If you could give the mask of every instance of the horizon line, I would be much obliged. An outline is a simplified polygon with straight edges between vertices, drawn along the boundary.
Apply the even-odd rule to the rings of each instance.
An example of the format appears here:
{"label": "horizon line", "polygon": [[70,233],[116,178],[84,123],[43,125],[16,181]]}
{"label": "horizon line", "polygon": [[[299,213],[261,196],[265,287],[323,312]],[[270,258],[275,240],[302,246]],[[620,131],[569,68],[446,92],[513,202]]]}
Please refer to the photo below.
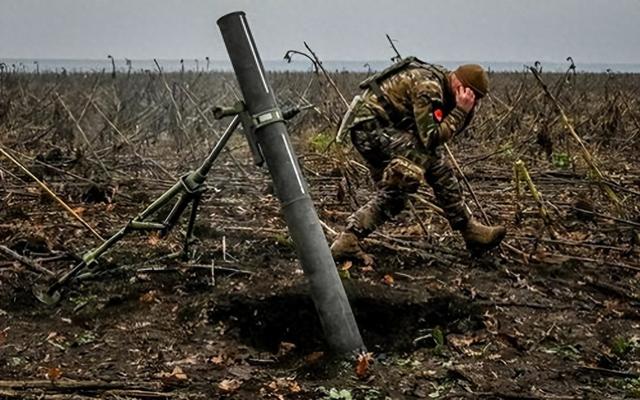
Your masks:
{"label": "horizon line", "polygon": [[[487,60],[465,59],[436,59],[431,61],[434,63],[467,63],[471,62],[480,63],[508,63],[512,64],[521,63],[529,63],[537,61],[544,63],[564,64],[569,62],[566,60],[547,60],[543,59],[519,60]],[[20,60],[43,61],[110,61],[109,57],[99,58],[70,58],[64,57],[60,58],[42,57],[0,57],[0,61],[5,60]],[[195,62],[196,60],[206,62],[206,58],[160,58],[156,57],[150,58],[140,58],[114,57],[114,60],[121,61],[129,60],[134,61],[151,61],[155,60],[162,61],[176,61],[183,60],[186,62]],[[585,64],[589,65],[598,64],[627,65],[636,65],[640,64],[640,60],[632,62],[622,61],[576,61],[574,58],[575,65]],[[323,63],[330,62],[391,62],[391,59],[366,59],[330,59],[322,60]],[[283,59],[263,59],[262,62],[282,62],[287,60]],[[209,62],[231,62],[227,59],[214,59],[210,58]],[[304,60],[299,61],[304,62]]]}

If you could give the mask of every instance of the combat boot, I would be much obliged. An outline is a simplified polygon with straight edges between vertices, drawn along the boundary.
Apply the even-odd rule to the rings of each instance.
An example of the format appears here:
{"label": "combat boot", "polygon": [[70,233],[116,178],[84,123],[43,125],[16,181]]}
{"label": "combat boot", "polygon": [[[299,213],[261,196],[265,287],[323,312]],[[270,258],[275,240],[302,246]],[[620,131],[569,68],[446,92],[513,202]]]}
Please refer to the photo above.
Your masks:
{"label": "combat boot", "polygon": [[505,236],[506,234],[506,229],[503,225],[493,226],[488,226],[481,223],[472,218],[463,229],[460,230],[468,250],[473,254],[481,254],[499,245]]}
{"label": "combat boot", "polygon": [[372,265],[374,261],[373,257],[365,252],[360,245],[358,238],[355,234],[349,231],[341,232],[331,246],[331,252],[334,260],[354,259],[361,260],[364,265]]}

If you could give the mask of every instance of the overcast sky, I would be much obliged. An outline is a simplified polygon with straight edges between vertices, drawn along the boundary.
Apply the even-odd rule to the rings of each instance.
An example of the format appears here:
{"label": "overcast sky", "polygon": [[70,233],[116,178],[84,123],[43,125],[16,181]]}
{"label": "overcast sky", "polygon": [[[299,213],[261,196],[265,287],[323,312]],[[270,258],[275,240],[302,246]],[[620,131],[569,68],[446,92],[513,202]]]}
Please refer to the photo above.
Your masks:
{"label": "overcast sky", "polygon": [[108,53],[117,58],[144,59],[154,58],[187,59],[210,57],[216,60],[226,60],[227,56],[215,21],[227,12],[245,10],[263,60],[281,59],[287,49],[302,49],[304,40],[326,60],[385,60],[392,55],[384,34],[394,37],[403,55],[413,54],[428,60],[524,61],[530,60],[563,61],[569,54],[578,62],[640,63],[640,0],[392,0],[102,0],[0,0],[0,58],[105,58]]}

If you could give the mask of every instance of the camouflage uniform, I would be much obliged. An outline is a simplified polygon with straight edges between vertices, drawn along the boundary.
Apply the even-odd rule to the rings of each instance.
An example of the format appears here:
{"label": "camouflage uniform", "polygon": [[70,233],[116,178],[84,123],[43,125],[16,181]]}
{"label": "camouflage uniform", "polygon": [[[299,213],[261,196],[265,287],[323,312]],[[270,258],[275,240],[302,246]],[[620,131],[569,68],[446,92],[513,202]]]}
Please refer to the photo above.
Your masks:
{"label": "camouflage uniform", "polygon": [[347,229],[361,239],[404,209],[409,195],[416,192],[424,180],[433,188],[437,200],[453,229],[462,230],[472,217],[464,201],[460,185],[448,160],[443,153],[441,144],[445,143],[466,127],[473,115],[457,107],[454,94],[450,92],[446,70],[440,67],[411,64],[406,68],[380,82],[380,89],[385,95],[387,103],[395,112],[393,116],[389,115],[388,109],[376,95],[369,91],[364,96],[364,103],[356,112],[354,123],[349,128],[352,142],[365,160],[377,187],[375,197],[349,217]]}

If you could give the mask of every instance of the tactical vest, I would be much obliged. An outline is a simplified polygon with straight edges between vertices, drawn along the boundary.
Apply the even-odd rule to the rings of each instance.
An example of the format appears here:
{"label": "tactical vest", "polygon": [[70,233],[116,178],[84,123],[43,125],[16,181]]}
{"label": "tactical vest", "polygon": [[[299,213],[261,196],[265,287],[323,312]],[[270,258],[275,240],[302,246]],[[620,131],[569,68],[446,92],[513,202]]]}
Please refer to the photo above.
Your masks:
{"label": "tactical vest", "polygon": [[448,71],[442,66],[425,62],[414,56],[404,58],[381,71],[369,77],[360,83],[359,87],[364,90],[370,90],[377,98],[380,104],[391,120],[392,123],[397,124],[401,122],[403,117],[397,109],[392,104],[382,90],[380,86],[384,80],[408,68],[420,68],[425,69],[434,74],[437,80],[443,83],[446,82],[446,78]]}

